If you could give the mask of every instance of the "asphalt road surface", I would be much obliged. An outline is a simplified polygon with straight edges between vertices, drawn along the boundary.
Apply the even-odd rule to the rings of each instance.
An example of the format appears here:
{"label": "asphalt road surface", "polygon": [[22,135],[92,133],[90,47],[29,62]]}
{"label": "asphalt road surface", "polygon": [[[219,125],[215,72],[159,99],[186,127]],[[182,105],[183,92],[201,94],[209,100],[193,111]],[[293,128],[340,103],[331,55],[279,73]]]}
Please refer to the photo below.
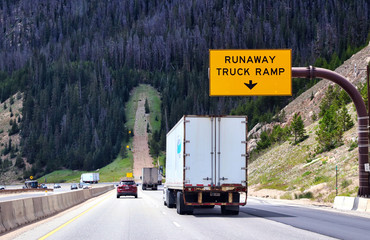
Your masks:
{"label": "asphalt road surface", "polygon": [[143,191],[140,188],[137,199],[130,197],[122,197],[117,200],[115,190],[93,199],[53,217],[25,227],[0,237],[2,239],[58,239],[62,240],[83,239],[165,239],[274,239],[330,239],[334,238],[347,239],[367,239],[370,235],[370,218],[360,217],[334,211],[322,210],[316,208],[287,205],[277,202],[253,198],[249,198],[247,206],[242,207],[239,216],[222,216],[219,206],[213,209],[194,209],[194,215],[178,215],[175,209],[169,209],[163,205],[162,191]]}

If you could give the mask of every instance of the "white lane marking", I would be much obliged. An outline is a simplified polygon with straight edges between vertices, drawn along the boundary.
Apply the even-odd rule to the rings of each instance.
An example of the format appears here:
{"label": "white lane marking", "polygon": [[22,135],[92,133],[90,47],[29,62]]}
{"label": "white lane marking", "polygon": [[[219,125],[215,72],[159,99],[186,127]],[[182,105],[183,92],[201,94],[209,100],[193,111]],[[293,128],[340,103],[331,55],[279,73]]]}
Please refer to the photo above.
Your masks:
{"label": "white lane marking", "polygon": [[177,227],[181,227],[177,222],[173,222],[173,224]]}

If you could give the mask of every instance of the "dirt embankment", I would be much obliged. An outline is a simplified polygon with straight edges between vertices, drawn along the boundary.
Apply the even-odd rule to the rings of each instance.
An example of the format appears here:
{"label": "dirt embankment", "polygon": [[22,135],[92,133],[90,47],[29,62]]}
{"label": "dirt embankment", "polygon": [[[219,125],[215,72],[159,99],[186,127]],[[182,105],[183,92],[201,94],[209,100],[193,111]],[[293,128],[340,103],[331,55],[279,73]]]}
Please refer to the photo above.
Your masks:
{"label": "dirt embankment", "polygon": [[136,181],[140,181],[140,177],[142,174],[142,167],[153,167],[153,160],[149,154],[148,139],[147,128],[147,124],[149,124],[149,114],[145,114],[145,100],[147,96],[145,94],[141,94],[137,103],[138,104],[136,113],[134,130],[133,145],[133,157],[134,163],[133,170],[133,174]]}

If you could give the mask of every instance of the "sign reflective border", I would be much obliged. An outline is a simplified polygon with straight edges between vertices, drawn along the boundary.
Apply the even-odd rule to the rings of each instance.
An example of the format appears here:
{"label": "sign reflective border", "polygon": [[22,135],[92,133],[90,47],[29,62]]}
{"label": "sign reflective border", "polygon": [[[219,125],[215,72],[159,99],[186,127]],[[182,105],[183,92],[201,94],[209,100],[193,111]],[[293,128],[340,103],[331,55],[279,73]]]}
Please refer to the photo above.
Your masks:
{"label": "sign reflective border", "polygon": [[292,96],[291,62],[291,49],[259,50],[213,50],[209,49],[210,65],[209,73],[210,85],[210,96]]}

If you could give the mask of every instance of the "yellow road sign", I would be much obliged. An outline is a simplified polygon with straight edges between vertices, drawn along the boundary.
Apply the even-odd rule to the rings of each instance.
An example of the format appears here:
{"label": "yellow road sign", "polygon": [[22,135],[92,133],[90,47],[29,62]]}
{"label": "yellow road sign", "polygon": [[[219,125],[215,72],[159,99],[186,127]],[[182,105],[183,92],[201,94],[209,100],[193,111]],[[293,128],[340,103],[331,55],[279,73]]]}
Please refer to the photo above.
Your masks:
{"label": "yellow road sign", "polygon": [[131,171],[130,173],[126,173],[126,177],[128,178],[132,178],[133,177],[133,173]]}
{"label": "yellow road sign", "polygon": [[291,60],[291,49],[259,50],[213,50],[209,49],[210,65],[209,73],[210,85],[210,96],[254,96],[258,95],[263,96],[285,96],[292,95]]}
{"label": "yellow road sign", "polygon": [[33,178],[33,176],[30,176],[31,181]]}

